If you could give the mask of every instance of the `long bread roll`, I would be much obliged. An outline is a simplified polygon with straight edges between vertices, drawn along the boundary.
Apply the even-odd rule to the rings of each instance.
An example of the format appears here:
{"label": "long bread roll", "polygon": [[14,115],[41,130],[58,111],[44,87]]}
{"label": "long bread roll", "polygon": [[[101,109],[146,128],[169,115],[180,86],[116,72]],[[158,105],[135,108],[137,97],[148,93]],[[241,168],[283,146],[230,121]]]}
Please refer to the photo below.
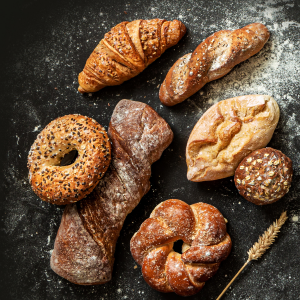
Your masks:
{"label": "long bread roll", "polygon": [[162,118],[150,107],[143,103],[127,100],[122,100],[116,105],[110,122],[108,133],[112,143],[112,162],[105,175],[98,185],[88,197],[76,204],[68,205],[65,209],[55,242],[51,258],[51,267],[57,274],[74,283],[83,285],[100,284],[107,282],[111,279],[114,260],[114,254],[116,243],[126,217],[135,207],[150,188],[151,164],[158,160],[173,138],[173,133],[166,121]]}
{"label": "long bread roll", "polygon": [[232,70],[234,66],[256,54],[261,50],[269,38],[270,34],[268,30],[263,24],[257,23],[252,23],[240,29],[231,31],[227,30],[218,31],[206,39],[196,48],[194,52],[185,55],[175,62],[175,63],[169,71],[165,79],[160,88],[159,97],[162,103],[168,106],[172,106],[183,101],[198,91],[207,83],[222,77]]}

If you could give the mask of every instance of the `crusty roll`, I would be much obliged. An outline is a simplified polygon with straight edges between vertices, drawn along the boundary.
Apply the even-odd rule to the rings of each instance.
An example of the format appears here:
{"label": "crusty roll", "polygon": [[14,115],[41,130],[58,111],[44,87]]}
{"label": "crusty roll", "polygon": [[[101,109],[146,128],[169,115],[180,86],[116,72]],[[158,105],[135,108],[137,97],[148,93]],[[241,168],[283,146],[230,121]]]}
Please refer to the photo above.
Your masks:
{"label": "crusty roll", "polygon": [[257,205],[264,205],[273,203],[279,200],[288,192],[291,185],[293,173],[292,162],[293,161],[280,151],[269,147],[254,151],[243,159],[235,171],[235,176],[234,178],[235,184],[240,194],[247,200]]}
{"label": "crusty roll", "polygon": [[[216,273],[219,267],[221,261],[227,258],[231,250],[232,243],[230,237],[226,231],[226,226],[224,218],[220,212],[213,206],[205,203],[197,203],[190,206],[181,200],[171,199],[160,203],[153,211],[148,219],[144,221],[139,230],[134,235],[131,240],[130,245],[132,255],[138,264],[142,266],[142,274],[147,283],[153,288],[161,292],[174,292],[182,296],[190,296],[200,291],[203,287],[206,281]],[[173,243],[178,240],[183,240],[182,254],[178,253],[173,250]]]}
{"label": "crusty roll", "polygon": [[162,118],[150,107],[144,103],[127,100],[122,100],[117,105],[113,112],[108,131],[112,144],[112,162],[104,177],[89,196],[76,204],[67,206],[64,212],[55,242],[51,258],[51,267],[57,274],[74,283],[85,285],[105,283],[111,279],[114,260],[114,254],[116,243],[126,217],[135,207],[150,188],[151,164],[158,160],[173,138],[173,133],[166,121]]}
{"label": "crusty roll", "polygon": [[160,88],[159,97],[161,101],[164,105],[171,106],[180,103],[198,91],[207,83],[222,77],[228,73],[236,65],[252,56],[260,51],[269,38],[270,35],[268,29],[262,24],[258,23],[254,23],[233,31],[227,30],[223,30],[215,33],[206,39],[196,48],[194,52],[185,55],[175,62],[175,63],[169,71],[165,79]]}
{"label": "crusty roll", "polygon": [[83,70],[78,76],[79,86],[78,91],[82,93],[93,92],[98,91],[106,86],[111,86],[118,85],[132,78],[140,73],[150,64],[163,54],[165,50],[175,45],[182,38],[186,31],[186,29],[182,22],[176,20],[172,21],[168,21],[160,19],[153,19],[151,20],[137,20],[130,22],[122,22],[111,29],[100,42],[89,57]]}
{"label": "crusty roll", "polygon": [[242,159],[254,150],[265,147],[271,139],[279,119],[280,112],[276,101],[271,97],[267,95],[248,95],[233,98],[222,101],[214,105],[205,112],[193,129],[188,140],[186,151],[186,160],[188,169],[187,174],[188,179],[196,182],[214,180],[223,178],[234,175],[235,170]]}

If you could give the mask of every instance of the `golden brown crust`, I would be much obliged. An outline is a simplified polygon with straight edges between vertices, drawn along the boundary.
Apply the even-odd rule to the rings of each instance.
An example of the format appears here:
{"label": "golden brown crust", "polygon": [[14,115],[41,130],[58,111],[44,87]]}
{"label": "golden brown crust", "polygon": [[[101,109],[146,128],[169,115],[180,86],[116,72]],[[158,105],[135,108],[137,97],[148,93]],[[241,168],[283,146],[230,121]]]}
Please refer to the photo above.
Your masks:
{"label": "golden brown crust", "polygon": [[[150,107],[144,103],[127,100],[122,100],[117,105],[111,118],[108,133],[112,142],[112,162],[105,175],[90,195],[81,201],[72,206],[74,208],[65,210],[60,228],[55,241],[54,249],[51,259],[51,267],[59,275],[77,284],[100,284],[110,281],[114,262],[114,254],[116,243],[126,217],[135,207],[150,188],[151,164],[158,160],[165,149],[172,142],[173,134],[168,124]],[[88,275],[90,265],[95,265],[95,271]],[[88,243],[80,242],[82,239],[80,233],[89,241]],[[78,233],[73,235],[67,232],[71,228]],[[72,255],[68,255],[71,251]]]}
{"label": "golden brown crust", "polygon": [[257,205],[262,205],[274,203],[284,196],[288,192],[291,185],[293,172],[292,165],[292,161],[280,151],[269,147],[254,151],[242,160],[235,172],[235,176],[234,178],[235,184],[240,194],[247,200]]}
{"label": "golden brown crust", "polygon": [[[144,221],[140,228],[133,236],[130,243],[131,254],[138,264],[142,266],[142,271],[145,281],[153,288],[161,292],[174,292],[179,295],[186,296],[192,295],[200,291],[204,285],[206,281],[214,275],[218,269],[220,262],[227,258],[231,250],[231,240],[229,236],[226,232],[226,226],[224,218],[220,212],[214,207],[208,204],[202,203],[197,203],[190,206],[182,201],[175,199],[171,199],[161,203],[154,209],[149,218]],[[182,254],[173,251],[173,243],[180,239],[184,241],[182,249]]]}
{"label": "golden brown crust", "polygon": [[235,170],[242,159],[254,150],[265,147],[271,139],[279,119],[280,114],[278,105],[272,97],[265,95],[248,95],[228,99],[219,102],[207,110],[196,124],[193,129],[188,140],[186,150],[186,160],[188,168],[187,177],[189,180],[197,182],[214,180],[228,177],[234,175]]}
{"label": "golden brown crust", "polygon": [[202,42],[193,53],[186,54],[175,63],[169,71],[160,89],[159,98],[164,105],[171,106],[180,103],[202,88],[206,83],[224,76],[236,65],[259,52],[267,41],[270,35],[268,29],[262,24],[258,23],[254,23],[233,31],[227,30],[223,30],[215,33]]}
{"label": "golden brown crust", "polygon": [[[67,115],[56,119],[51,122],[42,130],[33,144],[30,150],[28,158],[29,180],[35,193],[43,200],[55,204],[62,205],[76,202],[82,199],[92,191],[104,175],[110,163],[111,157],[111,148],[107,133],[104,128],[93,119],[80,115]],[[72,164],[65,166],[60,166],[61,159],[72,150],[77,150],[78,154],[77,158]]]}
{"label": "golden brown crust", "polygon": [[151,20],[137,20],[130,22],[122,22],[111,29],[104,37],[89,57],[83,70],[78,76],[79,86],[78,91],[82,93],[95,92],[106,86],[118,85],[132,78],[141,72],[150,64],[158,58],[167,49],[178,43],[185,33],[187,28],[178,20],[168,21],[161,19],[153,19]]}

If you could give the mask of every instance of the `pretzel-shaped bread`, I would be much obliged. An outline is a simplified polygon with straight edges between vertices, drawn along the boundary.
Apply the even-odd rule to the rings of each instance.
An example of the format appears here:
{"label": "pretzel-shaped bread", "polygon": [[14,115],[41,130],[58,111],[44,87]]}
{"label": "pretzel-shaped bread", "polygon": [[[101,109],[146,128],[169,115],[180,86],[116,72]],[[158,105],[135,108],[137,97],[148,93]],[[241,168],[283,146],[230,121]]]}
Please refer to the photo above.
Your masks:
{"label": "pretzel-shaped bread", "polygon": [[[226,224],[223,216],[216,208],[211,205],[204,203],[197,203],[190,206],[181,200],[171,199],[163,202],[155,208],[148,219],[144,221],[139,230],[132,237],[130,246],[132,255],[138,264],[142,266],[142,273],[145,280],[151,287],[161,292],[174,292],[179,295],[186,296],[192,295],[200,291],[203,287],[206,281],[214,275],[218,269],[220,262],[227,258],[231,250],[231,241],[230,237],[226,231]],[[173,243],[180,239],[184,242],[182,248],[182,255],[173,250]]]}

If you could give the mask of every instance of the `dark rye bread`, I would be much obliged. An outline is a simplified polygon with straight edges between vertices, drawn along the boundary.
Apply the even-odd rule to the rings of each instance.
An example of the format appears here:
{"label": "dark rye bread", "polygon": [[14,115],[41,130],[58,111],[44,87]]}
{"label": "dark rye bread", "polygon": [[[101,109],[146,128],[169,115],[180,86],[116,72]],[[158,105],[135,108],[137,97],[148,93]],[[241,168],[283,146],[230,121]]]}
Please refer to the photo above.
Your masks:
{"label": "dark rye bread", "polygon": [[112,162],[104,177],[89,196],[75,205],[68,205],[64,212],[51,257],[51,267],[57,274],[74,283],[83,285],[100,284],[107,282],[111,279],[114,260],[114,254],[116,243],[126,217],[135,207],[150,188],[151,164],[158,160],[173,138],[173,133],[166,121],[162,118],[150,107],[143,103],[127,100],[122,100],[117,104],[110,121],[108,133],[112,143]]}
{"label": "dark rye bread", "polygon": [[240,194],[247,200],[257,205],[261,205],[270,204],[277,201],[285,195],[289,190],[291,184],[293,172],[292,165],[292,161],[284,154],[280,151],[269,147],[254,151],[242,160],[235,172],[235,176],[234,178],[235,184]]}

